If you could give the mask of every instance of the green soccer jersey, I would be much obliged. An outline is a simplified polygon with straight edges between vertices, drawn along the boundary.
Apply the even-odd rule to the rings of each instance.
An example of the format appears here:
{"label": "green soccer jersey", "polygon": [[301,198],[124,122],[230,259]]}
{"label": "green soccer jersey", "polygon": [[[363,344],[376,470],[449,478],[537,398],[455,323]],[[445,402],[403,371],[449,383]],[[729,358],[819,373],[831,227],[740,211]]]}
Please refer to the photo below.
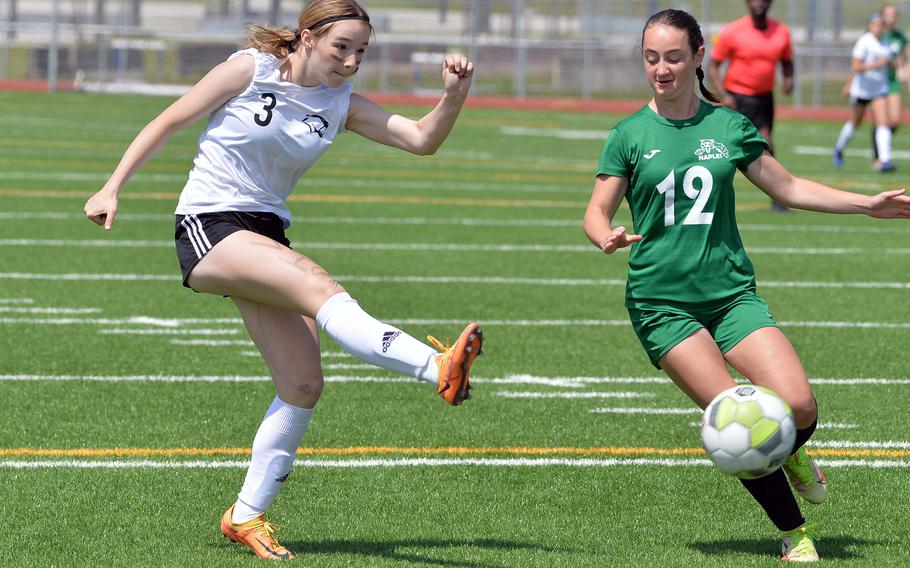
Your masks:
{"label": "green soccer jersey", "polygon": [[631,210],[635,233],[644,238],[631,246],[625,306],[641,308],[671,304],[700,305],[724,301],[746,290],[755,290],[754,268],[746,255],[736,224],[733,179],[737,168],[743,171],[768,148],[767,143],[748,119],[735,111],[702,102],[696,116],[685,120],[670,120],[662,117],[647,106],[618,123],[608,136],[597,173],[626,178],[629,182],[626,197]]}
{"label": "green soccer jersey", "polygon": [[889,57],[893,64],[889,67],[888,71],[889,83],[891,87],[898,87],[898,90],[893,92],[900,92],[899,83],[897,76],[896,65],[907,43],[907,37],[899,30],[893,30],[882,34],[881,42],[889,48]]}

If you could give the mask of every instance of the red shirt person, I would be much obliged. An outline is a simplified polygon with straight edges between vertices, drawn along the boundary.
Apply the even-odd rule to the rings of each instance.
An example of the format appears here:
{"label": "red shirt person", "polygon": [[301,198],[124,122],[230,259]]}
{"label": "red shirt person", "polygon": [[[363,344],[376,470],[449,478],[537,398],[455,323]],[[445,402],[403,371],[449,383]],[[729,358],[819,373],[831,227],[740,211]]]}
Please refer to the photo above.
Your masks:
{"label": "red shirt person", "polygon": [[[774,113],[774,91],[777,64],[781,64],[783,79],[783,91],[787,94],[792,93],[794,76],[793,55],[789,28],[784,24],[766,16],[773,0],[746,0],[749,14],[726,25],[718,33],[711,52],[707,75],[715,88],[722,91],[722,103],[746,116],[768,142],[773,156],[772,134]],[[720,66],[725,60],[729,62],[725,77],[721,78]],[[786,211],[785,207],[772,201],[772,211]]]}
{"label": "red shirt person", "polygon": [[[793,55],[789,28],[784,24],[766,16],[772,0],[746,0],[750,14],[723,26],[711,51],[708,73],[709,78],[716,89],[723,88],[723,104],[747,116],[766,139],[771,143],[774,104],[773,97],[777,64],[781,64],[783,75],[783,91],[788,94],[793,90]],[[721,80],[720,67],[724,61],[729,61],[725,77]]]}

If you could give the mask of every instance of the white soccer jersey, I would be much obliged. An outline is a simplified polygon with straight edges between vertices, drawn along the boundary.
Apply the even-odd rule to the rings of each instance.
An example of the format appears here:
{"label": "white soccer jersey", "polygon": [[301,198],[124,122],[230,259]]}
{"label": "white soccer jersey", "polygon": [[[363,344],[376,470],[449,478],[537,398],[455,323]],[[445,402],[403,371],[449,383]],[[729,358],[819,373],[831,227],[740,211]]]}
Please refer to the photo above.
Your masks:
{"label": "white soccer jersey", "polygon": [[279,67],[284,61],[252,48],[233,53],[229,59],[245,54],[253,56],[255,61],[254,77],[246,90],[213,112],[199,140],[199,146],[189,178],[181,193],[175,214],[186,215],[222,211],[272,212],[281,217],[288,227],[292,218],[285,201],[300,178],[331,145],[338,133],[343,132],[353,86],[347,82],[335,89],[326,86],[304,87],[281,79]]}
{"label": "white soccer jersey", "polygon": [[[870,100],[888,94],[888,66],[883,66],[856,74],[851,82],[850,97]],[[861,61],[866,65],[890,56],[890,51],[887,45],[883,43],[871,32],[866,32],[859,39],[853,47],[852,57]]]}

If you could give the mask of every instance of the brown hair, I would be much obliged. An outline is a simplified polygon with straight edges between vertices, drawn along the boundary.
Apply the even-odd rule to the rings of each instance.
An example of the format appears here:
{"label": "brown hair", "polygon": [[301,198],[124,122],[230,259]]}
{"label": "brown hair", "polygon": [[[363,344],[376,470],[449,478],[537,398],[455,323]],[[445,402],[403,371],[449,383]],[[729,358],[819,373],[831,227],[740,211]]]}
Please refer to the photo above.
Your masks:
{"label": "brown hair", "polygon": [[[684,10],[667,9],[656,13],[649,18],[642,32],[642,43],[643,45],[644,32],[653,25],[661,24],[685,31],[688,37],[688,42],[694,56],[705,43],[700,27],[696,19]],[[700,66],[695,71],[702,96],[709,101],[719,103],[720,99],[717,95],[707,89],[704,84],[704,72]]]}
{"label": "brown hair", "polygon": [[249,24],[247,38],[243,44],[243,48],[254,48],[260,51],[271,54],[280,59],[285,59],[296,49],[300,39],[300,30],[309,29],[315,37],[320,37],[329,31],[334,23],[344,20],[360,20],[366,22],[372,31],[368,13],[354,0],[312,0],[300,11],[297,29]]}

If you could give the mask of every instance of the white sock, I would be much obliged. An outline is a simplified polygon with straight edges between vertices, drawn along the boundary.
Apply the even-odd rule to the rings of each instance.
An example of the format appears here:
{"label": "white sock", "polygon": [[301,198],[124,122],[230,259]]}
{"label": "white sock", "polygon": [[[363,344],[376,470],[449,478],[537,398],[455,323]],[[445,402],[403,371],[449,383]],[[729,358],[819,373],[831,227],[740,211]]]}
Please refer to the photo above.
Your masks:
{"label": "white sock", "polygon": [[891,152],[892,130],[887,126],[877,126],[875,132],[875,137],[879,158],[882,163],[889,162],[891,161]]}
{"label": "white sock", "polygon": [[434,349],[396,328],[378,321],[363,310],[349,294],[343,292],[334,295],[325,302],[316,315],[316,320],[320,327],[340,346],[353,355],[371,364],[408,375],[435,385],[437,380],[438,370],[434,360],[437,353]]}
{"label": "white sock", "polygon": [[233,511],[232,521],[237,524],[256,518],[270,507],[291,471],[297,450],[310,422],[313,410],[298,407],[285,403],[276,396],[265,415],[253,441],[251,463]]}
{"label": "white sock", "polygon": [[852,122],[848,121],[843,125],[841,130],[836,144],[835,149],[841,152],[843,149],[853,136],[854,132],[854,128]]}

